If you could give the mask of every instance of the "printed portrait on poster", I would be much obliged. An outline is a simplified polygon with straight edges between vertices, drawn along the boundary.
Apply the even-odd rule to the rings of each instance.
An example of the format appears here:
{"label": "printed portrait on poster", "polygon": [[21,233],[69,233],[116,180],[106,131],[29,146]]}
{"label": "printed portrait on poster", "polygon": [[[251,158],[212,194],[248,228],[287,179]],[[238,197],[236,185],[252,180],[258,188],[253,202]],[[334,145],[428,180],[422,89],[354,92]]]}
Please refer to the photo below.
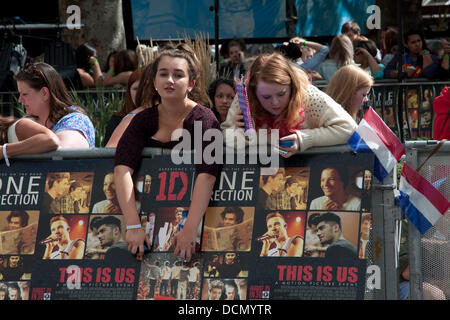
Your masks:
{"label": "printed portrait on poster", "polygon": [[358,257],[357,249],[358,247],[359,213],[355,212],[339,212],[309,212],[308,217],[305,246],[305,257],[320,257],[332,259],[354,259]]}
{"label": "printed portrait on poster", "polygon": [[260,245],[260,256],[269,257],[301,257],[303,252],[305,223],[305,212],[294,211],[290,212],[270,212],[265,217],[265,230],[261,231],[256,238],[256,240]]}
{"label": "printed portrait on poster", "polygon": [[85,248],[85,242],[87,231],[88,215],[41,215],[41,218],[39,230],[39,251],[44,251],[41,259],[83,259],[83,256]]}
{"label": "printed portrait on poster", "polygon": [[199,300],[200,298],[201,272],[201,261],[198,255],[194,255],[189,262],[184,262],[175,259],[172,253],[153,253],[144,256],[141,266],[137,299],[142,300]]}
{"label": "printed portrait on poster", "polygon": [[250,257],[248,253],[227,252],[225,253],[205,253],[204,258],[205,264],[203,270],[203,276],[206,277],[235,278],[248,277],[248,270],[250,261]]}
{"label": "printed portrait on poster", "polygon": [[361,189],[355,185],[355,173],[359,168],[338,167],[334,165],[323,167],[318,170],[315,170],[311,178],[311,193],[312,199],[309,210],[338,210],[359,211],[361,206]]}
{"label": "printed portrait on poster", "polygon": [[241,207],[235,206],[233,207],[209,207],[207,210],[204,218],[205,222],[203,230],[202,246],[202,250],[207,251],[250,251],[254,220],[254,207]]}
{"label": "printed portrait on poster", "polygon": [[274,173],[271,167],[261,171],[259,196],[258,199],[258,206],[267,210],[305,210],[307,203],[310,168],[292,167],[287,168],[278,168]]}
{"label": "printed portrait on poster", "polygon": [[154,212],[150,212],[152,213],[145,214],[145,213],[140,216],[141,223],[143,230],[144,228],[145,233],[148,238],[150,242],[150,247],[152,247],[153,240],[155,227],[156,215]]}
{"label": "printed portrait on poster", "polygon": [[87,238],[87,245],[85,257],[89,259],[103,259],[106,263],[115,264],[119,263],[128,264],[128,263],[132,264],[136,262],[136,258],[128,249],[128,247],[125,241],[126,233],[126,224],[125,224],[123,215],[90,215],[89,232]]}
{"label": "printed portrait on poster", "polygon": [[9,281],[7,282],[0,282],[0,300],[11,300],[15,301],[22,300],[29,300],[30,296],[30,281]]}
{"label": "printed portrait on poster", "polygon": [[39,211],[29,210],[13,210],[9,211],[0,211],[0,254],[34,254],[35,248],[39,216]]}
{"label": "printed portrait on poster", "polygon": [[94,176],[94,172],[48,172],[46,180],[45,191],[42,202],[41,211],[43,213],[58,214],[77,213],[88,213],[92,194],[92,187]]}
{"label": "printed portrait on poster", "polygon": [[370,247],[372,224],[372,214],[370,213],[363,213],[361,216],[360,236],[359,245],[359,251],[358,255],[360,259],[364,259],[368,258],[368,251]]}
{"label": "printed portrait on poster", "polygon": [[247,279],[241,279],[204,279],[202,287],[202,300],[247,300]]}
{"label": "printed portrait on poster", "polygon": [[7,256],[0,256],[0,281],[12,281],[27,280],[31,280],[32,270],[32,263],[33,257],[29,255],[11,255]]}
{"label": "printed portrait on poster", "polygon": [[[187,218],[189,207],[161,207],[157,209],[155,227],[155,242],[152,247],[152,251],[158,252],[169,251],[173,251],[175,248],[175,238],[177,233],[182,229]],[[197,230],[196,250],[199,250],[201,237],[202,223],[200,223]]]}

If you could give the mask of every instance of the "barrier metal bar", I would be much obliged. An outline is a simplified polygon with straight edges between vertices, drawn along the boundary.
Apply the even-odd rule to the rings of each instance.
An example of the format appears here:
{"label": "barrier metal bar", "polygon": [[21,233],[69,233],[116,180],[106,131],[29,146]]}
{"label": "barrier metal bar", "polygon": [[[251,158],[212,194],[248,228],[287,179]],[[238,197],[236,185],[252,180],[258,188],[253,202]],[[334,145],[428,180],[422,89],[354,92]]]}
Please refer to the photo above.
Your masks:
{"label": "barrier metal bar", "polygon": [[[422,269],[423,265],[422,248],[422,237],[420,233],[412,224],[408,224],[408,241],[409,251],[410,273],[410,296],[412,300],[423,300],[423,276]],[[420,158],[422,158],[434,149],[438,142],[438,141],[433,140],[431,141],[408,141],[405,143],[406,153],[406,162],[413,168],[417,168],[419,164],[419,156],[423,154]],[[450,142],[446,142],[441,147],[437,154],[443,152],[450,152]]]}

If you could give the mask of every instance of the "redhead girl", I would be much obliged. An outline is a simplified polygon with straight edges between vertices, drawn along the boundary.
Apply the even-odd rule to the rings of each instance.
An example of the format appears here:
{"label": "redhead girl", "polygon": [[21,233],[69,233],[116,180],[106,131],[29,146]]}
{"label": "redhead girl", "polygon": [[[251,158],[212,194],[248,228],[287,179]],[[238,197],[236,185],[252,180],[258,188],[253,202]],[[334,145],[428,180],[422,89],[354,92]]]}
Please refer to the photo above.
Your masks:
{"label": "redhead girl", "polygon": [[[326,94],[314,86],[309,84],[307,75],[298,68],[293,67],[283,56],[277,53],[259,55],[251,66],[247,89],[252,118],[256,129],[279,129],[280,140],[292,140],[292,147],[278,147],[287,153],[282,156],[289,157],[299,151],[304,151],[312,147],[345,144],[357,126],[354,120],[342,107]],[[244,125],[242,112],[240,110],[238,101],[235,96],[226,121],[221,126],[225,133],[225,141],[227,145],[234,146],[234,141],[236,134],[241,139],[246,139],[242,129]],[[234,135],[230,134],[226,129],[234,129]]]}

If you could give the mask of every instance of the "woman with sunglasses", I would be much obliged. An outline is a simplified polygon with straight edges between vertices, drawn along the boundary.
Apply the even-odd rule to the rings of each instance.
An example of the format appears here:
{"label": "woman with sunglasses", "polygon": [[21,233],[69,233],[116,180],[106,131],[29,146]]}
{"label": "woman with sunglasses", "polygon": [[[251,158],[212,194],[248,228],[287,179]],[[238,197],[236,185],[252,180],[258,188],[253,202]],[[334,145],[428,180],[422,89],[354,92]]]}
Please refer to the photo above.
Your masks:
{"label": "woman with sunglasses", "polygon": [[27,66],[21,71],[15,77],[20,95],[19,100],[24,106],[27,116],[35,119],[37,123],[53,131],[59,137],[61,148],[91,148],[95,147],[95,132],[93,124],[82,108],[75,106],[66,88],[62,79],[56,70],[51,66],[45,63],[35,63]]}

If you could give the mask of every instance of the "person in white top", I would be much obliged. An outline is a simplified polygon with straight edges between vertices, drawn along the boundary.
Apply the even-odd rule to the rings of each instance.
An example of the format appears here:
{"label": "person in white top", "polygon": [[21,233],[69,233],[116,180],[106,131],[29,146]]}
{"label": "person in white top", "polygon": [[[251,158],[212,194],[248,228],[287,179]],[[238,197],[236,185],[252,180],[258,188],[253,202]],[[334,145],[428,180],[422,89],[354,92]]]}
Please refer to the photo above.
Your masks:
{"label": "person in white top", "polygon": [[322,169],[320,185],[324,195],[315,199],[311,203],[310,210],[341,210],[360,211],[361,198],[346,193],[345,188],[347,184],[346,176],[342,174],[335,168],[329,168]]}
{"label": "person in white top", "polygon": [[[249,105],[256,130],[262,129],[279,130],[280,140],[290,140],[294,143],[289,147],[276,147],[287,152],[283,157],[290,157],[298,151],[304,151],[312,147],[345,144],[358,125],[343,108],[325,93],[309,83],[307,75],[299,68],[292,67],[290,63],[281,55],[277,53],[259,55],[252,64],[249,74],[247,88]],[[238,146],[253,143],[244,133],[244,126],[243,115],[236,95],[228,113],[226,121],[221,124],[224,135],[225,142],[227,146],[235,147],[235,136],[238,140]]]}
{"label": "person in white top", "polygon": [[59,138],[52,131],[32,120],[27,118],[18,119],[13,117],[0,117],[0,160],[5,159],[5,153],[7,158],[18,155],[27,154],[43,153],[57,149],[60,144]]}

